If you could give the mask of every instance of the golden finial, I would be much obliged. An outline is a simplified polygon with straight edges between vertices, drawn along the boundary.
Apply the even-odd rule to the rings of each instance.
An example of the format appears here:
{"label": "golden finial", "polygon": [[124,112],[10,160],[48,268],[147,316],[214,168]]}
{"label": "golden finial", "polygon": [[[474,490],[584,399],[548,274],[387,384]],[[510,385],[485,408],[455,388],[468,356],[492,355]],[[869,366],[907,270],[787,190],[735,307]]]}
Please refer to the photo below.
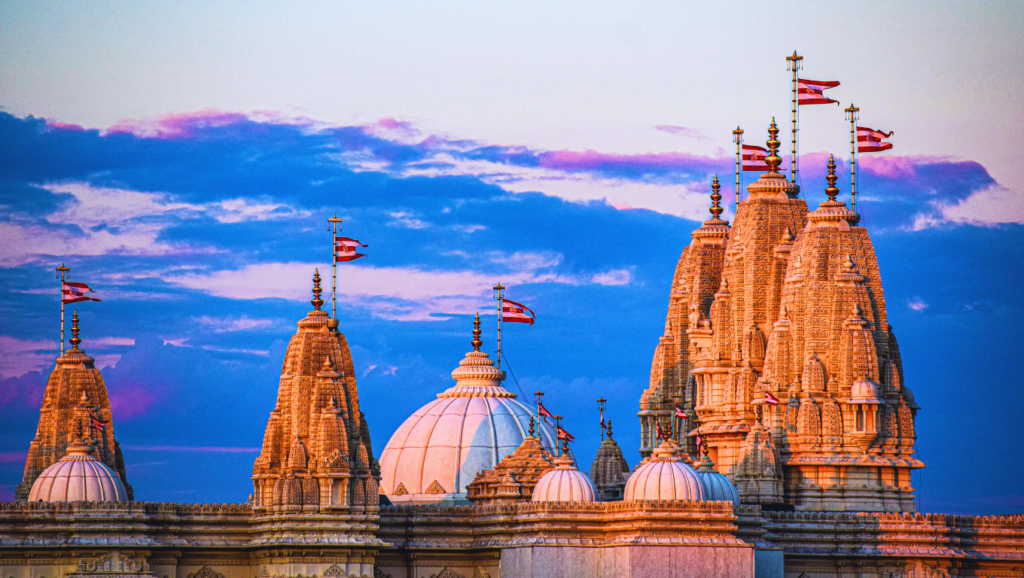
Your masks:
{"label": "golden finial", "polygon": [[480,328],[481,322],[480,323],[479,313],[477,313],[475,317],[473,334],[474,338],[471,343],[474,348],[474,352],[479,352],[482,345],[482,341],[480,338],[482,332]]}
{"label": "golden finial", "polygon": [[530,416],[529,428],[528,433],[529,433],[529,437],[534,437],[535,429],[535,423],[533,415]]}
{"label": "golden finial", "polygon": [[567,438],[563,438],[562,443],[562,455],[567,457],[568,453],[568,444],[569,442]]}
{"label": "golden finial", "polygon": [[781,164],[782,160],[778,153],[778,149],[781,144],[777,137],[779,130],[776,124],[774,116],[768,130],[770,137],[766,143],[769,148],[769,154],[766,158],[765,161],[772,173],[778,173],[778,169]]}
{"label": "golden finial", "polygon": [[711,196],[713,206],[709,208],[709,210],[715,220],[718,220],[723,210],[720,206],[719,203],[723,196],[719,192],[721,187],[716,173],[713,180],[712,187],[713,192]]}
{"label": "golden finial", "polygon": [[836,165],[834,158],[834,155],[830,155],[830,159],[828,163],[828,174],[826,178],[829,186],[825,190],[830,202],[835,202],[837,194],[839,193],[839,189],[835,185],[838,178],[835,171]]}
{"label": "golden finial", "polygon": [[314,286],[313,290],[314,298],[311,303],[315,308],[316,311],[320,311],[324,302],[321,298],[322,289],[320,285],[321,279],[317,267],[313,278]]}
{"label": "golden finial", "polygon": [[612,423],[610,417],[607,421],[607,435],[608,439],[612,439]]}
{"label": "golden finial", "polygon": [[74,349],[78,349],[78,345],[83,341],[79,338],[79,318],[77,314],[77,310],[75,310],[73,315],[72,322],[72,336],[69,341],[72,345]]}

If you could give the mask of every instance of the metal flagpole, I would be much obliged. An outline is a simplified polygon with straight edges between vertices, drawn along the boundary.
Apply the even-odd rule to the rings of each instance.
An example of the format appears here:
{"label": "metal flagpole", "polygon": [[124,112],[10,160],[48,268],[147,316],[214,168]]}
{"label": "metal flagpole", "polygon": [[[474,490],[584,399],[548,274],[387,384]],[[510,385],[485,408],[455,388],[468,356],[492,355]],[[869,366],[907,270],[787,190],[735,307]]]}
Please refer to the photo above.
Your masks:
{"label": "metal flagpole", "polygon": [[792,81],[792,148],[791,171],[791,182],[796,183],[797,163],[797,149],[798,95],[798,70],[802,68],[802,56],[798,56],[795,50],[793,56],[786,56],[787,64],[787,70],[792,70],[793,74]]}
{"label": "metal flagpole", "polygon": [[[539,412],[539,408],[541,404],[543,395],[546,395],[542,391],[538,390],[535,394],[536,404],[536,412],[537,418],[538,432],[542,431],[541,418]],[[542,440],[542,436],[538,433],[538,438]]]}
{"label": "metal flagpole", "polygon": [[599,398],[597,401],[599,405],[601,420],[601,439],[603,443],[605,436],[605,428],[604,415],[605,405],[607,400],[603,398]]}
{"label": "metal flagpole", "polygon": [[332,319],[336,319],[336,290],[337,268],[337,233],[343,219],[337,217],[335,212],[334,217],[328,218],[329,226],[329,231],[332,231],[332,262],[333,266],[332,275]]}
{"label": "metal flagpole", "polygon": [[735,198],[736,210],[738,213],[738,206],[740,202],[741,176],[741,146],[743,142],[743,135],[744,131],[738,126],[733,132],[733,140],[736,145],[736,176],[735,174],[736,185]]}
{"label": "metal flagpole", "polygon": [[503,312],[503,290],[506,288],[499,283],[492,288],[494,289],[498,303],[497,308],[498,306],[497,339],[497,369],[500,369],[501,363],[501,331]]}
{"label": "metal flagpole", "polygon": [[561,457],[561,449],[559,444],[561,433],[560,423],[563,418],[560,414],[556,414],[553,418],[556,423],[556,435],[555,444],[557,452],[556,457]]}
{"label": "metal flagpole", "polygon": [[856,182],[855,178],[856,172],[856,122],[859,118],[859,109],[852,103],[845,111],[847,119],[851,124],[851,163],[850,167],[851,173],[851,201],[852,205],[851,210],[856,211]]}
{"label": "metal flagpole", "polygon": [[59,274],[59,278],[61,282],[60,294],[61,312],[61,324],[60,347],[61,356],[64,356],[65,347],[64,343],[65,329],[65,318],[63,294],[65,278],[65,273],[69,273],[70,269],[63,264],[55,269]]}

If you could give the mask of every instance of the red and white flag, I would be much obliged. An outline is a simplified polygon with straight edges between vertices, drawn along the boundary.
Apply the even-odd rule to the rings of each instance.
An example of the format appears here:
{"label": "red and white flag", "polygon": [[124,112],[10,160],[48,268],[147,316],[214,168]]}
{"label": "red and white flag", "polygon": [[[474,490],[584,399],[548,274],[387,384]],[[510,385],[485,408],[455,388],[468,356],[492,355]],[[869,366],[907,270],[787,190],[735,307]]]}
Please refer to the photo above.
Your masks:
{"label": "red and white flag", "polygon": [[675,408],[675,416],[680,419],[688,419],[684,411],[677,406]]}
{"label": "red and white flag", "polygon": [[346,237],[336,237],[335,244],[335,260],[339,262],[345,262],[357,259],[367,255],[356,252],[358,247],[369,247],[356,240]]}
{"label": "red and white flag", "polygon": [[604,415],[604,411],[603,407],[600,411],[600,425],[602,429],[606,429],[606,424]]}
{"label": "red and white flag", "polygon": [[661,427],[660,423],[656,422],[656,435],[658,439],[668,439]]}
{"label": "red and white flag", "polygon": [[96,429],[103,431],[105,429],[104,425],[101,421],[92,416],[90,426],[91,428]]}
{"label": "red and white flag", "polygon": [[703,453],[704,449],[704,441],[698,432],[695,437],[697,448],[698,454]]}
{"label": "red and white flag", "polygon": [[742,147],[742,171],[766,171],[770,170],[765,160],[768,155],[768,150],[762,147],[744,144]]}
{"label": "red and white flag", "polygon": [[542,403],[538,403],[538,412],[539,416],[547,423],[547,418],[553,418],[554,416],[547,409]]}
{"label": "red and white flag", "polygon": [[572,442],[576,439],[570,433],[560,426],[557,426],[557,438],[569,441]]}
{"label": "red and white flag", "polygon": [[100,299],[84,295],[87,292],[95,292],[85,283],[64,281],[62,287],[62,303],[67,304],[85,301],[101,301]]}
{"label": "red and white flag", "polygon": [[839,81],[816,81],[812,80],[798,79],[798,105],[805,105],[838,103],[839,102],[824,96],[823,91],[840,85]]}
{"label": "red and white flag", "polygon": [[535,320],[535,314],[527,307],[519,303],[502,298],[502,320],[506,322],[513,322],[533,324]]}
{"label": "red and white flag", "polygon": [[893,145],[888,142],[882,142],[893,135],[892,130],[888,133],[865,127],[857,127],[858,152],[877,152],[891,149]]}
{"label": "red and white flag", "polygon": [[779,399],[775,395],[768,391],[765,391],[765,402],[770,405],[775,406],[779,404]]}

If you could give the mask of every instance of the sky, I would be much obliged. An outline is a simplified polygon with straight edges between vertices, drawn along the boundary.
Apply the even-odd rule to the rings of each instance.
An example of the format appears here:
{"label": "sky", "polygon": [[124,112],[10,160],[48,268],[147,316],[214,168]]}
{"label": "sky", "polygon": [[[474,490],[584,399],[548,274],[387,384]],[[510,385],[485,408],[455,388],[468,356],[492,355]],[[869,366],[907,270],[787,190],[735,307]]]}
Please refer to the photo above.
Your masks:
{"label": "sky", "polygon": [[494,283],[538,314],[535,326],[508,326],[503,338],[513,392],[545,391],[547,407],[565,416],[584,470],[600,443],[596,398],[607,398],[616,438],[632,466],[638,461],[638,404],[663,327],[675,262],[707,212],[710,179],[719,174],[727,201],[734,197],[732,129],[743,126],[747,143],[762,144],[773,115],[789,141],[791,82],[784,58],[795,50],[805,57],[804,78],[842,82],[828,93],[843,104],[803,107],[800,128],[800,184],[811,207],[825,199],[825,162],[837,155],[842,201],[849,197],[849,127],[841,110],[853,102],[861,109],[861,125],[893,132],[893,150],[859,157],[858,205],[878,252],[890,321],[900,341],[906,381],[922,408],[917,417],[918,456],[928,467],[913,477],[922,511],[985,514],[1024,512],[1021,451],[1014,443],[1024,405],[1016,354],[1023,347],[1021,306],[1024,167],[1018,160],[1024,79],[1024,10],[1018,2],[862,4],[742,3],[404,3],[204,3],[4,2],[0,15],[0,500],[12,499],[36,425],[45,380],[58,352],[59,304],[54,268],[63,262],[104,301],[78,305],[84,349],[98,361],[110,394],[116,430],[138,500],[241,503],[251,491],[250,473],[274,399],[286,344],[309,307],[312,272],[330,270],[329,215],[344,218],[344,233],[369,244],[368,257],[339,267],[338,316],[351,348],[376,455],[405,418],[452,384],[449,374],[470,347],[472,315],[483,314],[486,348],[494,349]]}

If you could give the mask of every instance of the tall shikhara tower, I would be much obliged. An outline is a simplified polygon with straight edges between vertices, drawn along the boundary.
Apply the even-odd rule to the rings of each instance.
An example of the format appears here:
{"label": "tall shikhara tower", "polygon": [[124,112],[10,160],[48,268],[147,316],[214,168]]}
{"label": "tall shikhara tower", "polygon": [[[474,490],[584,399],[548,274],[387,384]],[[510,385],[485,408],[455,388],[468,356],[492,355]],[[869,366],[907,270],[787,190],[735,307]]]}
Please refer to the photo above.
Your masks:
{"label": "tall shikhara tower", "polygon": [[72,336],[69,341],[73,347],[56,359],[56,366],[51,372],[45,388],[37,434],[30,444],[23,481],[15,490],[15,500],[27,499],[34,483],[42,471],[66,455],[69,446],[73,441],[86,440],[92,456],[115,471],[125,486],[129,499],[133,499],[133,490],[127,481],[124,461],[119,444],[115,439],[110,405],[104,380],[100,372],[94,365],[94,359],[79,348],[81,341],[77,310],[72,318]]}
{"label": "tall shikhara tower", "polygon": [[290,340],[284,361],[276,406],[270,414],[261,454],[255,461],[253,472],[255,509],[264,512],[312,512],[376,510],[379,503],[379,466],[373,455],[367,423],[360,409],[353,364],[345,336],[338,331],[338,323],[322,310],[319,272],[314,277],[314,310],[297,323],[298,331]]}
{"label": "tall shikhara tower", "polygon": [[[777,129],[772,121],[767,162],[771,169],[750,185],[720,252],[710,252],[701,267],[682,267],[688,256],[684,251],[673,287],[666,332],[656,350],[651,387],[641,400],[641,422],[647,431],[650,399],[675,397],[691,404],[714,461],[737,484],[743,502],[808,510],[915,511],[910,472],[924,465],[913,457],[915,402],[904,382],[897,341],[887,320],[878,263],[866,228],[859,226],[860,216],[836,199],[834,162],[830,162],[828,200],[810,214],[795,185],[779,172]],[[711,282],[719,283],[712,299],[695,291]],[[781,400],[777,406],[763,404],[766,390]]]}

